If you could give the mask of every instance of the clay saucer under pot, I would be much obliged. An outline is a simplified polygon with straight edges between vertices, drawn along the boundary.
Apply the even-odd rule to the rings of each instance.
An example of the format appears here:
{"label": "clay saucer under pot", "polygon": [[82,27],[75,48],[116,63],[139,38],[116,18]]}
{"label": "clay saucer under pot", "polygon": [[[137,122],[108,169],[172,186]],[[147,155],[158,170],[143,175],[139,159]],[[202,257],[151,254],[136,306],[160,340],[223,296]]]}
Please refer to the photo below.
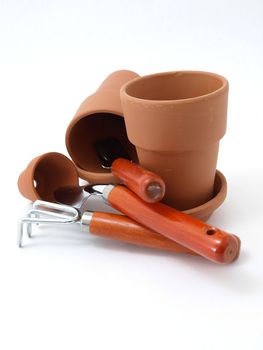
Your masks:
{"label": "clay saucer under pot", "polygon": [[199,206],[186,210],[183,211],[183,212],[196,218],[202,221],[207,221],[216,209],[219,208],[224,201],[226,197],[227,193],[227,182],[225,177],[221,172],[217,170],[216,173],[214,184],[213,196],[210,200]]}

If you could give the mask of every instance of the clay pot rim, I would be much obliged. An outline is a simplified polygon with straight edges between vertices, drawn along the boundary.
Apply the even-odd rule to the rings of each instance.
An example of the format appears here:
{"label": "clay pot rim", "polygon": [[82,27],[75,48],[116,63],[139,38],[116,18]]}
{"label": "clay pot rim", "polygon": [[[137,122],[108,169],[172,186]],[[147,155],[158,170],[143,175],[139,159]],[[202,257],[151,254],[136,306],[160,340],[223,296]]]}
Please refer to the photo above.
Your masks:
{"label": "clay pot rim", "polygon": [[[186,104],[196,102],[200,100],[220,95],[222,93],[227,89],[229,84],[227,79],[220,75],[215,73],[205,71],[183,70],[181,71],[171,71],[156,73],[135,78],[123,85],[120,91],[120,95],[123,96],[125,95],[131,102],[137,101],[146,102],[152,105],[163,105]],[[127,89],[138,81],[145,80],[154,77],[158,77],[168,75],[174,75],[185,74],[185,73],[189,74],[190,73],[195,75],[198,74],[202,74],[208,76],[217,78],[222,81],[222,86],[218,89],[214,91],[203,95],[182,99],[156,100],[140,98],[139,97],[135,97],[127,93]]]}
{"label": "clay pot rim", "polygon": [[227,182],[225,176],[218,170],[216,170],[216,177],[218,178],[220,186],[219,191],[215,194],[213,198],[201,205],[190,209],[184,210],[183,212],[189,215],[195,215],[204,213],[209,213],[209,217],[211,215],[213,211],[219,207],[224,201],[226,197],[227,191]]}
{"label": "clay pot rim", "polygon": [[83,169],[83,168],[76,164],[75,164],[78,175],[81,179],[85,180],[91,183],[104,184],[109,183],[117,183],[119,182],[118,179],[113,176],[112,172],[99,173],[99,176],[97,172],[93,172],[88,170]]}
{"label": "clay pot rim", "polygon": [[[90,116],[94,114],[110,114],[116,117],[120,117],[122,118],[125,116],[122,114],[120,114],[120,112],[116,110],[117,111],[113,111],[109,112],[109,110],[103,109],[94,109],[87,113],[83,112],[73,119],[72,119],[67,128],[67,133],[72,123],[73,125],[73,126],[82,119],[86,117]],[[73,122],[74,120],[74,124]]]}

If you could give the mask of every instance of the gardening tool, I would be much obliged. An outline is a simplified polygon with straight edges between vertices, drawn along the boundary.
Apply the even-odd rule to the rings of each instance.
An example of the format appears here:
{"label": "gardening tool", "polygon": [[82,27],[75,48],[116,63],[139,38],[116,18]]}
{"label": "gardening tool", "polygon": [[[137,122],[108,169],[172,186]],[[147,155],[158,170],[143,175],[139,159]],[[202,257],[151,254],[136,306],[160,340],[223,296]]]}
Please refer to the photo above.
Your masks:
{"label": "gardening tool", "polygon": [[131,159],[118,138],[106,138],[96,141],[94,144],[95,148],[100,160],[102,167],[107,169],[111,169],[113,175],[120,179],[122,183],[128,187],[142,199],[147,202],[156,202],[161,200],[165,193],[165,183],[159,176],[151,172],[132,162]]}
{"label": "gardening tool", "polygon": [[233,261],[238,257],[240,249],[240,239],[236,236],[223,231],[185,214],[162,203],[146,203],[127,188],[123,186],[106,185],[103,191],[103,198],[109,202],[113,207],[139,223],[190,249],[204,257],[212,261],[219,263],[228,263]]}
{"label": "gardening tool", "polygon": [[88,185],[83,188],[81,193],[73,195],[71,190],[63,190],[63,196],[56,199],[65,204],[73,204],[78,206],[81,213],[88,209],[88,205],[85,196],[89,197],[92,192],[96,196],[101,196],[114,208],[126,215],[140,224],[170,239],[208,259],[218,263],[227,263],[233,261],[238,257],[240,248],[240,241],[238,237],[232,234],[227,233],[179,211],[161,203],[146,203],[127,188],[123,186],[101,185]]}
{"label": "gardening tool", "polygon": [[163,236],[147,228],[142,226],[130,219],[122,215],[118,215],[109,213],[95,212],[86,211],[81,215],[79,210],[71,206],[52,203],[38,200],[33,203],[32,209],[28,212],[27,216],[21,219],[18,232],[18,246],[23,247],[23,237],[25,227],[28,237],[30,238],[32,234],[32,224],[80,224],[81,230],[98,236],[121,241],[132,244],[176,252],[183,252],[191,254],[195,254],[195,253],[186,248],[182,247],[178,244]]}

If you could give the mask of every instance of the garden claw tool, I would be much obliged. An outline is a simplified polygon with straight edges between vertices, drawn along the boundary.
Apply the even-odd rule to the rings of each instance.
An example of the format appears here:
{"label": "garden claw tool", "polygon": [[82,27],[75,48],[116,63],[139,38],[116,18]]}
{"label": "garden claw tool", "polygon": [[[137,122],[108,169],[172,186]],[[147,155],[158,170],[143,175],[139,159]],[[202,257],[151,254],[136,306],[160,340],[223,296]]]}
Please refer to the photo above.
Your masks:
{"label": "garden claw tool", "polygon": [[79,224],[82,231],[102,237],[151,248],[155,248],[175,252],[182,252],[195,255],[195,253],[188,249],[183,247],[169,239],[147,228],[142,226],[131,219],[123,215],[119,215],[110,213],[85,211],[81,214],[81,209],[79,210],[71,206],[53,203],[37,200],[33,204],[26,217],[22,218],[19,225],[18,236],[18,246],[23,247],[23,237],[24,233],[27,233],[28,237],[31,237],[33,224],[56,224],[60,225],[69,224]]}

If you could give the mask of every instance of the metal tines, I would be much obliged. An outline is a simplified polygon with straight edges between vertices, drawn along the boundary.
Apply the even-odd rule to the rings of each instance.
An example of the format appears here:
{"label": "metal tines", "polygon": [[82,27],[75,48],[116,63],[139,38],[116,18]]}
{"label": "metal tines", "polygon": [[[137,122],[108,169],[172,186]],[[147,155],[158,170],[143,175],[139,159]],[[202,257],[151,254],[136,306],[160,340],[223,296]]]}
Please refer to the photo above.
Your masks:
{"label": "metal tines", "polygon": [[23,236],[25,231],[30,239],[32,232],[32,224],[69,224],[75,223],[80,221],[80,216],[78,210],[73,207],[66,205],[57,204],[39,200],[38,200],[33,203],[32,208],[28,211],[27,216],[21,219],[19,223],[18,232],[17,242],[19,247],[23,247]]}

